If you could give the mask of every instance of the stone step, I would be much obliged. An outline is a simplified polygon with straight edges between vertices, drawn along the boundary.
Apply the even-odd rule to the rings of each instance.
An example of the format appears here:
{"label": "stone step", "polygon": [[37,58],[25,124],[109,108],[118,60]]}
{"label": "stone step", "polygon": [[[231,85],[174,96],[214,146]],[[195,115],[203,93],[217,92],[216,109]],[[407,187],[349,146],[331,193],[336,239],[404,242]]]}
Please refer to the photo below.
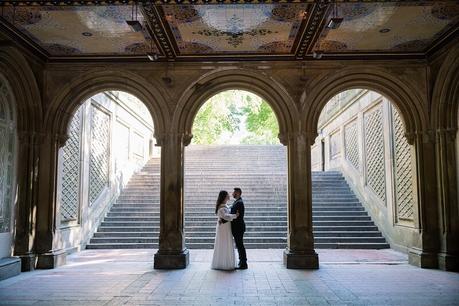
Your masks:
{"label": "stone step", "polygon": [[[316,225],[313,229],[315,233],[316,232],[330,232],[334,231],[341,232],[370,232],[379,231],[375,225],[370,225],[364,226],[360,225],[356,226],[337,226],[333,227]],[[127,226],[111,226],[103,225],[99,227],[98,232],[138,232],[159,231],[159,224],[153,227],[151,224],[147,226],[142,225],[142,226],[129,225]],[[247,227],[246,233],[252,232],[275,231],[287,231],[287,226],[270,226],[272,227],[262,228]],[[208,226],[190,226],[185,229],[185,232],[214,231],[216,226],[215,224]]]}
{"label": "stone step", "polygon": [[[129,216],[117,215],[115,216],[107,216],[104,220],[104,222],[125,222],[129,221],[138,222],[159,222],[159,215],[135,216]],[[370,221],[371,217],[366,215],[336,216],[321,216],[313,215],[313,222],[316,221],[320,222],[325,221],[335,221],[339,222],[346,221]],[[283,216],[248,216],[244,217],[245,223],[248,224],[258,224],[266,222],[283,222],[287,223],[287,215]],[[185,222],[188,224],[197,223],[216,223],[217,219],[213,216],[197,216],[195,217],[185,216]]]}
{"label": "stone step", "polygon": [[314,247],[317,249],[386,249],[391,247],[388,243],[363,243],[365,242],[359,243],[338,243],[335,242],[331,243],[314,243]]}
{"label": "stone step", "polygon": [[[329,237],[327,238],[314,238],[314,244],[355,244],[353,243],[362,244],[375,244],[373,243],[382,244],[386,244],[384,237]],[[103,238],[97,237],[90,240],[90,244],[117,244],[122,243],[157,244],[159,239],[160,238],[132,237]],[[244,244],[248,245],[256,243],[279,243],[277,244],[287,243],[287,237],[244,237]],[[214,236],[209,237],[188,237],[184,239],[187,246],[192,245],[197,243],[202,244],[207,244],[212,247],[215,240]]]}
{"label": "stone step", "polygon": [[[110,231],[102,232],[98,232],[94,233],[94,237],[100,238],[103,237],[107,238],[124,237],[130,237],[134,238],[139,237],[146,237],[155,238],[159,237],[159,228],[157,231],[131,232],[108,232]],[[375,234],[363,232],[365,233],[358,232],[354,233],[342,232],[343,233],[336,232],[332,232],[328,235],[326,231],[325,234],[319,233],[315,233],[315,236],[320,237],[329,237],[342,236],[353,237],[361,235],[365,235],[368,237],[379,237],[381,233],[375,232]],[[244,237],[287,237],[287,230],[284,231],[268,231],[246,232]],[[210,232],[205,232],[193,233],[194,237],[215,237],[215,231]]]}
{"label": "stone step", "polygon": [[[325,208],[313,208],[313,215],[350,215],[354,214],[359,215],[368,215],[362,207],[344,207],[336,208],[337,207]],[[111,209],[107,216],[118,214],[122,214],[126,216],[130,216],[136,214],[144,215],[145,214],[150,214],[159,215],[160,213],[159,207],[152,208],[150,207],[141,208],[123,207],[118,207],[114,205]],[[267,207],[254,209],[253,207],[245,209],[245,216],[251,216],[258,215],[262,216],[277,215],[287,215],[287,207]],[[185,215],[195,215],[212,214],[213,208],[185,208]]]}
{"label": "stone step", "polygon": [[[391,247],[386,243],[315,243],[314,246],[317,249],[385,249]],[[158,243],[117,243],[119,244],[105,243],[103,244],[89,244],[85,247],[88,249],[158,249]],[[246,249],[283,249],[286,247],[286,243],[245,243]],[[209,244],[189,243],[186,248],[193,249],[213,249],[213,244]]]}

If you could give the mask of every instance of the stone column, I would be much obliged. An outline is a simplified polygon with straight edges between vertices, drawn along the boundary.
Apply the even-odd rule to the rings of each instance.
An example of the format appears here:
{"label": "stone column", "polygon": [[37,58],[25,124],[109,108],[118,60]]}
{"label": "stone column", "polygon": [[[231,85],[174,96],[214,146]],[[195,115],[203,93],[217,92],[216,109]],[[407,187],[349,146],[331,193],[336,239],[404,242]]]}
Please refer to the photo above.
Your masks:
{"label": "stone column", "polygon": [[183,133],[172,133],[161,136],[158,142],[161,148],[160,210],[160,227],[159,248],[154,257],[154,269],[173,269],[186,268],[189,262],[189,252],[186,248],[184,234],[184,147],[189,144],[191,138]]}
{"label": "stone column", "polygon": [[40,147],[39,172],[38,180],[39,186],[38,194],[37,211],[36,238],[35,247],[38,258],[36,267],[39,269],[50,269],[65,264],[66,260],[66,255],[65,251],[57,247],[58,242],[56,239],[56,204],[58,149],[65,144],[66,136],[59,135],[52,133],[46,133],[43,137]]}
{"label": "stone column", "polygon": [[290,269],[317,269],[319,266],[318,256],[314,249],[314,242],[312,222],[312,195],[311,162],[311,146],[314,141],[314,136],[302,132],[285,135],[281,135],[281,142],[287,146],[288,156],[288,244],[287,248],[284,252],[284,265]]}
{"label": "stone column", "polygon": [[17,208],[15,212],[16,219],[14,244],[14,255],[20,257],[21,261],[21,268],[23,272],[34,270],[36,263],[36,258],[34,248],[35,230],[38,189],[38,182],[37,178],[38,172],[40,135],[38,135],[34,132],[19,132],[17,154],[18,158],[17,169]]}
{"label": "stone column", "polygon": [[438,208],[440,220],[440,251],[438,255],[438,264],[440,269],[451,271],[459,271],[459,219],[457,185],[456,169],[458,166],[456,158],[456,130],[452,129],[446,130],[437,130],[436,154],[437,168],[438,204]]}
{"label": "stone column", "polygon": [[408,135],[409,144],[415,144],[416,158],[418,201],[419,206],[417,212],[419,222],[418,235],[414,240],[414,244],[409,250],[409,263],[423,268],[438,268],[437,254],[439,247],[438,230],[439,226],[438,222],[437,201],[437,187],[435,163],[435,136],[433,131],[428,131],[417,132],[412,135]]}

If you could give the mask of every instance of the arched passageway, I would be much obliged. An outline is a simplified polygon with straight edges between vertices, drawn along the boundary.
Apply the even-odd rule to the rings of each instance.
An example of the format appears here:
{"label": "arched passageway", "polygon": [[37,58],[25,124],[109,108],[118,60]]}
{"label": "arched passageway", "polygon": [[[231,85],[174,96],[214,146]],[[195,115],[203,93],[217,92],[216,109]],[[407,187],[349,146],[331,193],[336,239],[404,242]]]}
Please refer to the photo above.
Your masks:
{"label": "arched passageway", "polygon": [[56,217],[59,228],[56,234],[60,249],[67,250],[77,248],[103,249],[124,248],[156,248],[158,243],[159,229],[159,170],[160,158],[159,150],[155,148],[154,130],[153,121],[146,106],[134,96],[122,91],[105,91],[92,96],[81,104],[72,117],[67,132],[68,138],[65,144],[59,151],[57,175],[57,210]]}
{"label": "arched passageway", "polygon": [[[286,148],[278,142],[279,126],[277,118],[269,103],[257,95],[243,90],[231,89],[215,94],[202,105],[193,122],[193,138],[190,145],[185,148],[185,224],[186,246],[191,249],[213,249],[217,219],[215,215],[215,202],[220,190],[226,190],[231,195],[234,188],[241,188],[244,204],[244,219],[246,227],[244,243],[246,249],[285,249],[287,242],[287,159]],[[227,205],[231,207],[235,199],[231,197]]]}
{"label": "arched passageway", "polygon": [[16,190],[17,182],[17,137],[16,106],[13,93],[8,82],[2,74],[0,74],[0,169],[0,260],[7,261],[9,265],[14,266],[10,271],[6,270],[4,275],[0,275],[0,280],[18,274],[21,269],[19,260],[12,258],[13,254],[15,219],[15,211],[17,207],[16,199],[17,189]]}
{"label": "arched passageway", "polygon": [[[305,187],[308,183],[303,181],[302,169],[305,158],[302,150],[296,146],[304,144],[304,135],[299,135],[295,129],[299,128],[297,107],[290,96],[282,86],[273,79],[261,74],[245,69],[224,69],[214,71],[203,76],[187,89],[180,99],[172,121],[173,132],[167,139],[162,147],[164,171],[165,175],[162,179],[162,184],[165,198],[161,205],[162,211],[168,210],[161,217],[164,224],[164,230],[160,239],[160,247],[155,257],[155,268],[185,267],[188,262],[188,251],[186,247],[183,229],[184,193],[184,169],[183,164],[185,147],[191,142],[193,121],[199,109],[209,98],[218,93],[226,90],[236,88],[249,91],[256,94],[269,102],[279,122],[279,137],[282,143],[287,146],[288,174],[288,222],[287,249],[284,255],[284,261],[289,268],[318,268],[318,257],[313,248],[311,219],[306,208],[307,197]],[[177,203],[172,206],[165,204]]]}
{"label": "arched passageway", "polygon": [[419,203],[417,195],[417,176],[415,147],[409,144],[405,136],[406,132],[404,121],[395,104],[384,96],[372,90],[357,88],[338,93],[326,104],[319,118],[317,130],[319,134],[311,148],[313,179],[313,210],[317,216],[317,228],[324,226],[319,223],[333,223],[335,227],[333,231],[324,232],[319,230],[314,230],[315,236],[316,248],[325,248],[335,243],[335,248],[378,249],[391,247],[406,252],[413,242],[409,241],[419,227]]}
{"label": "arched passageway", "polygon": [[[430,161],[435,158],[430,135],[428,130],[429,122],[425,111],[422,107],[422,99],[418,92],[409,84],[393,76],[389,77],[386,71],[380,70],[365,73],[361,71],[357,72],[350,69],[345,69],[339,73],[328,78],[316,80],[315,85],[307,97],[313,101],[311,109],[305,109],[305,129],[311,132],[316,137],[321,112],[326,104],[332,97],[345,90],[361,88],[379,93],[394,105],[404,126],[403,133],[410,148],[413,167],[409,168],[416,172],[414,185],[417,202],[413,206],[413,219],[410,226],[402,225],[406,221],[400,222],[397,216],[400,212],[396,206],[392,208],[393,212],[389,216],[394,225],[391,239],[396,239],[400,242],[399,246],[408,252],[410,263],[425,267],[437,267],[437,259],[434,252],[438,247],[438,241],[431,239],[432,235],[436,235],[436,219],[430,216],[437,216],[437,209],[433,203],[435,203],[435,192],[432,192],[432,187],[435,183],[435,167]],[[362,135],[374,132],[370,131],[362,131]],[[396,185],[389,185],[388,188],[396,188]],[[386,129],[391,129],[390,125],[386,124]],[[360,160],[365,170],[364,160]],[[393,161],[384,164],[384,168]],[[386,185],[386,181],[379,186]],[[390,179],[393,183],[396,178]],[[396,190],[392,194],[396,196]]]}

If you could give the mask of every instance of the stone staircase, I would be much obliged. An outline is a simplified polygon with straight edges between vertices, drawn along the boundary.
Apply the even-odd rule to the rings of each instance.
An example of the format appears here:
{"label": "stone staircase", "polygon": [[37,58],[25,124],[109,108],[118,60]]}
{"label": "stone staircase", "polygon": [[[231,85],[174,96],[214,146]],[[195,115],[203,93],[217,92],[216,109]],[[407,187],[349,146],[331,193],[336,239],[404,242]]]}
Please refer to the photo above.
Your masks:
{"label": "stone staircase", "polygon": [[[207,249],[213,247],[216,222],[214,211],[215,203],[219,190],[224,189],[231,193],[234,187],[241,187],[246,210],[245,215],[247,230],[244,240],[247,248],[285,248],[287,232],[287,201],[286,148],[282,146],[191,146],[185,149],[185,226],[186,246],[191,249]],[[390,247],[347,184],[340,172],[313,172],[313,222],[316,248],[332,248],[377,249]],[[88,249],[107,248],[158,248],[159,230],[159,159],[151,159],[140,172],[133,176],[87,246]]]}

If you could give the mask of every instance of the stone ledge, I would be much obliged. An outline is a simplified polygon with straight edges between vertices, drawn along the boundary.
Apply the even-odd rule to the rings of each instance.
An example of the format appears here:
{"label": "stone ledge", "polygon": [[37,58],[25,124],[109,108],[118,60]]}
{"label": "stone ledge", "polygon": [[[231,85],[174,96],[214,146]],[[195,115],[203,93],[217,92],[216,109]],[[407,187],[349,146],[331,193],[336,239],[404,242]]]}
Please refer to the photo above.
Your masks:
{"label": "stone ledge", "polygon": [[0,281],[20,274],[21,272],[21,262],[20,258],[14,257],[7,257],[5,258],[1,258],[0,261]]}
{"label": "stone ledge", "polygon": [[189,263],[189,250],[185,249],[184,251],[177,253],[163,253],[159,251],[154,255],[154,269],[182,269],[186,268]]}

